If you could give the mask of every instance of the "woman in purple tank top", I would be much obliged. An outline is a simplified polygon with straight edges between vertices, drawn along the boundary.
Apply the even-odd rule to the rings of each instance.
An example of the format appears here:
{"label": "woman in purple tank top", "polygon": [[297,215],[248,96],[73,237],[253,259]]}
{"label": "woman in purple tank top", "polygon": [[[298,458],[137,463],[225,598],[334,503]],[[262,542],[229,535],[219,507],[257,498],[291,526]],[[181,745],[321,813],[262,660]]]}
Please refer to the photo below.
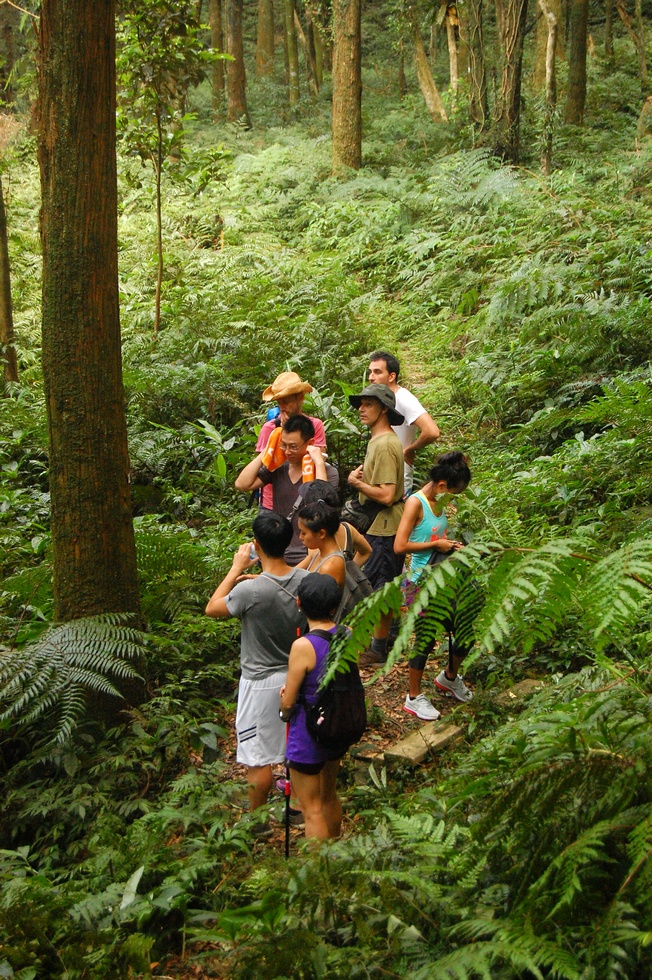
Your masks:
{"label": "woman in purple tank top", "polygon": [[319,683],[326,668],[329,646],[328,640],[310,633],[314,629],[335,633],[336,627],[332,617],[339,604],[342,591],[332,576],[312,573],[303,578],[299,584],[297,600],[308,620],[309,633],[293,642],[290,653],[286,683],[280,692],[281,718],[289,724],[286,755],[293,789],[304,815],[306,837],[321,840],[339,837],[343,810],[335,789],[341,754],[336,757],[312,738],[307,729],[304,702],[312,703],[316,702]]}

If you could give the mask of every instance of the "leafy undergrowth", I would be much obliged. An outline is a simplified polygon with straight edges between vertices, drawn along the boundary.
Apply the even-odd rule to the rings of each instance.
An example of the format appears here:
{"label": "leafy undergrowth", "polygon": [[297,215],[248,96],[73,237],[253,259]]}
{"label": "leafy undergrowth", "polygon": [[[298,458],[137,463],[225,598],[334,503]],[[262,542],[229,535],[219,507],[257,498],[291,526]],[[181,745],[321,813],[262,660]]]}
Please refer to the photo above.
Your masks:
{"label": "leafy undergrowth", "polygon": [[[557,127],[555,172],[542,179],[535,165],[541,106],[529,99],[523,129],[532,157],[519,169],[503,166],[485,148],[472,148],[459,111],[446,131],[427,120],[413,92],[401,103],[388,94],[385,68],[366,68],[365,166],[358,174],[331,177],[327,95],[289,115],[263,79],[254,84],[270,96],[264,130],[211,125],[208,92],[202,87],[191,96],[198,117],[180,160],[165,171],[162,333],[153,337],[155,237],[152,170],[120,151],[120,288],[135,523],[146,630],[134,654],[150,696],[104,726],[108,685],[129,675],[117,636],[88,627],[87,646],[66,660],[52,618],[46,425],[39,357],[37,182],[33,140],[22,134],[12,152],[8,206],[21,379],[0,402],[0,628],[10,647],[0,750],[5,792],[0,805],[0,972],[20,977],[105,978],[157,974],[244,977],[380,976],[630,978],[649,976],[652,908],[649,760],[652,412],[650,306],[652,263],[649,142],[634,148],[637,80],[623,43],[610,70],[594,58],[585,130]],[[316,386],[310,405],[327,423],[330,452],[345,476],[365,449],[344,395],[363,383],[367,353],[380,346],[399,352],[406,379],[440,422],[443,446],[469,450],[474,478],[453,519],[469,545],[460,560],[432,572],[418,607],[435,633],[470,580],[483,592],[482,608],[469,601],[478,647],[469,671],[478,695],[463,711],[464,737],[437,765],[411,773],[347,765],[343,787],[349,836],[333,846],[296,853],[290,862],[255,841],[226,757],[236,681],[237,628],[203,618],[203,604],[248,530],[252,514],[232,488],[234,475],[253,453],[262,389],[286,366]],[[548,688],[515,717],[491,697],[494,690],[532,672],[549,678]],[[399,592],[391,589],[360,612],[351,649],[363,643],[382,602],[400,606]],[[72,696],[59,682],[48,697],[53,652],[73,683]],[[90,713],[77,695],[92,671]],[[400,658],[411,643],[409,618],[395,650]],[[434,449],[419,454],[418,479],[425,478]]]}

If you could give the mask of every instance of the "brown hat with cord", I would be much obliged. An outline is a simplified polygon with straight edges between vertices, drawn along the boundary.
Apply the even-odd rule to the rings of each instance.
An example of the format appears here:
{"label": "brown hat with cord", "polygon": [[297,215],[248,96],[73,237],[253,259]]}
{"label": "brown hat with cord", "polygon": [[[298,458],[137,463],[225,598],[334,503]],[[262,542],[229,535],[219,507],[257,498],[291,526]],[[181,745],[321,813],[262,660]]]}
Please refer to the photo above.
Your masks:
{"label": "brown hat with cord", "polygon": [[313,390],[312,386],[308,382],[303,382],[298,374],[294,372],[283,372],[277,376],[274,382],[265,389],[262,395],[262,400],[267,401],[276,400],[294,395],[307,393]]}
{"label": "brown hat with cord", "polygon": [[388,408],[388,420],[391,425],[400,425],[404,423],[405,417],[395,409],[395,394],[387,385],[375,383],[371,383],[358,395],[349,395],[348,399],[350,404],[355,408],[359,408],[363,398],[373,398],[379,401],[382,406]]}

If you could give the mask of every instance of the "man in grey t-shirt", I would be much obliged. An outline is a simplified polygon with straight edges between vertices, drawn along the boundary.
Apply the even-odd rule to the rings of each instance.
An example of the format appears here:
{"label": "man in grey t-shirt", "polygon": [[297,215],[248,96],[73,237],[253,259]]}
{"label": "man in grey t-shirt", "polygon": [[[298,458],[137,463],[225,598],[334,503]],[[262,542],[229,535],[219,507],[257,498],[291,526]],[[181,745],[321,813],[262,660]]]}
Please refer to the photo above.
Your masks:
{"label": "man in grey t-shirt", "polygon": [[285,726],[279,716],[279,690],[284,685],[290,646],[305,629],[305,620],[296,603],[297,586],[307,570],[290,567],[282,557],[292,538],[292,526],[286,518],[264,510],[253,522],[254,546],[262,567],[262,573],[237,582],[254,564],[250,555],[251,543],[243,544],[234,555],[232,567],[208,602],[205,613],[216,618],[238,617],[242,623],[240,660],[242,673],[239,685],[236,721],[237,743],[237,761],[246,766],[250,809],[254,810],[265,804],[272,785],[272,765],[282,762],[285,756]]}

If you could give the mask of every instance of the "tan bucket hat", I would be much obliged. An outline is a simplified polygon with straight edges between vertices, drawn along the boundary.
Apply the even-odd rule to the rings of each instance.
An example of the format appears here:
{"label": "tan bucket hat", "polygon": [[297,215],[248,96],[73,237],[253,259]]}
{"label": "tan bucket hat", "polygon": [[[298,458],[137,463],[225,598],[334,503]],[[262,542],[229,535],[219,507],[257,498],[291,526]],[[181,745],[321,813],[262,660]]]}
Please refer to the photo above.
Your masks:
{"label": "tan bucket hat", "polygon": [[262,395],[262,401],[268,401],[275,400],[297,394],[310,393],[313,389],[309,383],[303,382],[298,374],[294,372],[284,372],[279,374],[272,384],[265,389]]}

